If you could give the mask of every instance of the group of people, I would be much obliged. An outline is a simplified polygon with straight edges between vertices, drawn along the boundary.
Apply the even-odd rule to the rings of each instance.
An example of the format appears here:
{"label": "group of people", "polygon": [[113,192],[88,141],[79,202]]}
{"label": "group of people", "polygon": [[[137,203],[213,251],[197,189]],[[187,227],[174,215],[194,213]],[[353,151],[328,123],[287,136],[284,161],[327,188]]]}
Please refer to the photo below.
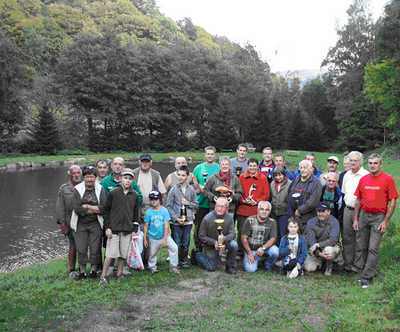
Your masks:
{"label": "group of people", "polygon": [[[375,277],[381,239],[396,205],[398,195],[393,178],[382,171],[383,161],[381,155],[373,154],[368,158],[368,171],[363,168],[363,154],[354,150],[343,158],[344,172],[338,172],[339,158],[331,155],[327,160],[327,172],[323,173],[315,167],[315,155],[309,152],[294,173],[286,169],[284,154],[273,155],[271,147],[263,148],[263,161],[246,157],[247,145],[239,144],[236,158],[222,156],[216,164],[216,149],[211,146],[205,147],[205,162],[197,165],[191,174],[184,157],[177,157],[175,163],[176,171],[168,175],[164,183],[159,173],[152,168],[152,157],[147,154],[141,155],[137,169],[126,168],[122,157],[115,157],[109,166],[105,160],[99,160],[95,166],[71,166],[68,171],[71,181],[60,187],[57,203],[57,219],[62,231],[69,239],[69,254],[70,276],[79,279],[100,277],[100,283],[105,284],[115,268],[117,281],[129,273],[124,265],[132,237],[137,237],[139,230],[143,231],[143,260],[152,274],[157,273],[157,255],[161,247],[168,247],[170,272],[178,274],[196,264],[208,271],[216,271],[218,259],[224,263],[227,274],[236,274],[236,262],[242,260],[245,272],[254,272],[260,267],[268,271],[279,265],[289,279],[325,267],[324,275],[332,276],[334,263],[344,264],[344,270],[350,275],[361,274],[359,281],[362,288],[368,288]],[[191,234],[194,225],[194,249],[189,253]],[[78,256],[79,272],[76,271],[76,256]],[[106,249],[102,258],[102,244]],[[114,269],[115,258],[119,262]],[[86,270],[89,262],[90,272]]]}

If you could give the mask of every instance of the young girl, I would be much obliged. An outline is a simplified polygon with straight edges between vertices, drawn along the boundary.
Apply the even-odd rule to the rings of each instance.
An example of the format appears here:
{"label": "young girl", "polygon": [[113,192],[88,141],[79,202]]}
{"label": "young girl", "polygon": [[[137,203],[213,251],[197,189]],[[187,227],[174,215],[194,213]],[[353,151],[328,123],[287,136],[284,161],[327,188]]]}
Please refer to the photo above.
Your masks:
{"label": "young girl", "polygon": [[304,263],[307,257],[307,249],[306,240],[299,232],[299,221],[294,217],[289,217],[287,224],[288,233],[281,239],[279,250],[279,254],[283,256],[281,269],[285,269],[287,278],[294,278],[298,276],[303,274]]}

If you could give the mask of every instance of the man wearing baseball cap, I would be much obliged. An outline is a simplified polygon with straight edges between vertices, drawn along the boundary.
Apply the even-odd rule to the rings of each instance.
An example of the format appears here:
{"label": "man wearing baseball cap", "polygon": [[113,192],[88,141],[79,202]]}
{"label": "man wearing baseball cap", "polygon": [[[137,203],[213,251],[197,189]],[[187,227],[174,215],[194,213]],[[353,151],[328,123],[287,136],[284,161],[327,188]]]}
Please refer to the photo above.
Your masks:
{"label": "man wearing baseball cap", "polygon": [[339,163],[339,158],[335,156],[330,156],[327,160],[328,164],[327,162],[328,171],[320,175],[319,179],[321,183],[322,187],[323,186],[327,184],[326,178],[327,180],[327,175],[332,172],[336,174],[337,180],[338,182],[340,174],[341,173],[337,170]]}
{"label": "man wearing baseball cap", "polygon": [[306,271],[313,272],[322,267],[323,261],[326,260],[326,265],[325,276],[332,276],[332,266],[333,260],[337,258],[340,254],[339,238],[340,230],[339,222],[331,214],[330,207],[328,203],[324,201],[318,203],[317,210],[317,216],[307,221],[307,226],[308,232],[307,236],[308,250],[308,255],[304,267]]}

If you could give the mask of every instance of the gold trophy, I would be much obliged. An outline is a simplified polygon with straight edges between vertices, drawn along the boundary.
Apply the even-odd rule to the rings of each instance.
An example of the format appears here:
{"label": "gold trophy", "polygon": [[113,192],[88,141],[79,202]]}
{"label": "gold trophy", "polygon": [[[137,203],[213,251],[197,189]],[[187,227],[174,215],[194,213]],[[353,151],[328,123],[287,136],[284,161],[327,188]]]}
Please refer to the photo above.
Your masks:
{"label": "gold trophy", "polygon": [[[219,231],[219,236],[223,235],[222,232],[222,225],[224,224],[225,220],[223,219],[215,219],[214,221],[217,225],[218,233]],[[218,240],[218,246],[223,248],[224,244],[219,242],[219,238]]]}

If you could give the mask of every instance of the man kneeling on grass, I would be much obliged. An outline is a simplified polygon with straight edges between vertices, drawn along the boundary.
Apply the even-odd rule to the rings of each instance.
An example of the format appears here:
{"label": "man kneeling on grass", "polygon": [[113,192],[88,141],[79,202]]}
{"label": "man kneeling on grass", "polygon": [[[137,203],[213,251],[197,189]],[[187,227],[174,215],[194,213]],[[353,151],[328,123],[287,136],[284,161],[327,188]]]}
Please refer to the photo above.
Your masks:
{"label": "man kneeling on grass", "polygon": [[106,274],[111,262],[118,257],[118,267],[116,280],[120,280],[124,279],[122,272],[124,263],[128,254],[131,237],[136,235],[134,228],[137,232],[139,216],[139,196],[137,192],[132,189],[131,185],[134,179],[133,171],[126,167],[121,173],[122,177],[120,186],[118,185],[110,191],[107,197],[103,212],[104,218],[105,233],[107,237],[107,244],[103,269],[100,279],[100,284],[108,284]]}
{"label": "man kneeling on grass", "polygon": [[[203,243],[203,252],[199,252],[195,249],[192,250],[192,254],[191,261],[192,265],[197,265],[198,262],[202,267],[208,271],[215,271],[219,251],[227,249],[228,251],[226,265],[226,272],[231,275],[236,274],[235,265],[236,267],[236,254],[239,246],[235,240],[236,234],[234,226],[233,217],[228,213],[229,207],[228,200],[224,197],[219,197],[215,203],[215,210],[205,216],[201,223],[199,234],[199,238]],[[217,223],[213,222],[217,219],[224,219],[224,223],[222,225],[222,235],[219,235]]]}
{"label": "man kneeling on grass", "polygon": [[144,226],[144,247],[149,249],[148,267],[151,273],[154,274],[160,272],[157,268],[157,254],[161,247],[168,247],[170,266],[169,272],[172,273],[181,274],[177,267],[178,263],[178,247],[169,234],[169,226],[171,218],[167,209],[163,206],[161,206],[161,192],[153,190],[149,194],[149,198],[151,205],[144,218],[145,225]]}

